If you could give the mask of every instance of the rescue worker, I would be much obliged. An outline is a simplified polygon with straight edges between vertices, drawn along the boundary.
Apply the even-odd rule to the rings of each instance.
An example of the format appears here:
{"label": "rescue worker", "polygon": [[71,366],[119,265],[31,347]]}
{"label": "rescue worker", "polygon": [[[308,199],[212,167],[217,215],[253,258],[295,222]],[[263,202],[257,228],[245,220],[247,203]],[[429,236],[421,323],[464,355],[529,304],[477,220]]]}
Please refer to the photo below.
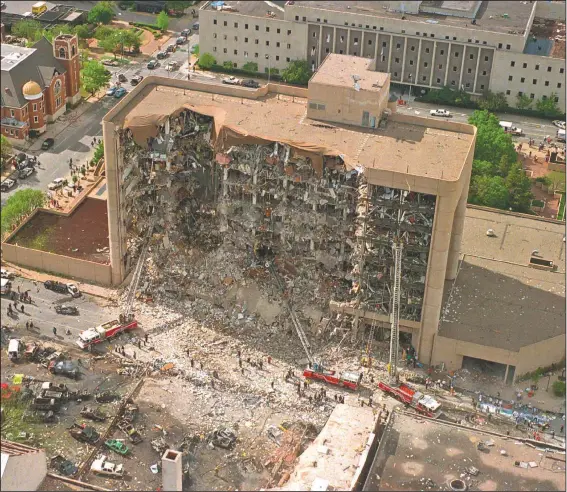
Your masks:
{"label": "rescue worker", "polygon": [[56,335],[57,335],[57,331],[56,327],[53,327],[53,334]]}

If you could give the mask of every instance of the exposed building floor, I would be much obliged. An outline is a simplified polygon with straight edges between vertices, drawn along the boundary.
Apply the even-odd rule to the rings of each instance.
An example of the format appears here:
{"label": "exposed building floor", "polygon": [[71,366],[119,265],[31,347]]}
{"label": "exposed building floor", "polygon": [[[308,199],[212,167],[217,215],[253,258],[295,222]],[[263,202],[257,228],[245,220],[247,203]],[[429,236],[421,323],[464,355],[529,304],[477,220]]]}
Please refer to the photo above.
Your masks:
{"label": "exposed building floor", "polygon": [[104,253],[102,249],[109,246],[108,235],[107,201],[86,198],[80,206],[68,217],[46,212],[39,212],[11,239],[10,244],[67,256],[100,263],[109,263],[108,252]]}
{"label": "exposed building floor", "polygon": [[[391,427],[385,430],[377,458],[370,472],[365,490],[394,490],[398,491],[449,490],[449,483],[453,480],[462,480],[470,490],[492,491],[543,490],[565,490],[565,454],[537,448],[514,440],[486,434],[479,431],[417,418],[399,413],[393,413]],[[482,441],[491,441],[487,452],[478,450],[477,445]],[[470,474],[471,467],[478,469],[478,475]]]}

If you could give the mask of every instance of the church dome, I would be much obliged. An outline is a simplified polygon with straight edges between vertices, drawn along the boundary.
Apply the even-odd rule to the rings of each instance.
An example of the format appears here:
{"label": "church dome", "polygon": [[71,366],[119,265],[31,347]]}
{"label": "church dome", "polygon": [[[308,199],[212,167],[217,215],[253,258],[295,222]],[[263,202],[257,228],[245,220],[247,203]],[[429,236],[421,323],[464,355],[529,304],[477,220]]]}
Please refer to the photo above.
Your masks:
{"label": "church dome", "polygon": [[36,100],[42,98],[42,90],[40,86],[35,81],[30,80],[25,84],[22,89],[25,99],[30,100]]}

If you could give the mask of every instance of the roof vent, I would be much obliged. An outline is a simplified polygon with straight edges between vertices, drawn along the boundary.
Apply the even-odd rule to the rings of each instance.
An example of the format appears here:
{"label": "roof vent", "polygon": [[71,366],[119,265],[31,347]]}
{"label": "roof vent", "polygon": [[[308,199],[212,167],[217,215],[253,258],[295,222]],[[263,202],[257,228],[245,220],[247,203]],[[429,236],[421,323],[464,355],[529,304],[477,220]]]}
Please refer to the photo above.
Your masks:
{"label": "roof vent", "polygon": [[496,237],[496,235],[493,229],[489,229],[486,231],[486,235],[489,237]]}

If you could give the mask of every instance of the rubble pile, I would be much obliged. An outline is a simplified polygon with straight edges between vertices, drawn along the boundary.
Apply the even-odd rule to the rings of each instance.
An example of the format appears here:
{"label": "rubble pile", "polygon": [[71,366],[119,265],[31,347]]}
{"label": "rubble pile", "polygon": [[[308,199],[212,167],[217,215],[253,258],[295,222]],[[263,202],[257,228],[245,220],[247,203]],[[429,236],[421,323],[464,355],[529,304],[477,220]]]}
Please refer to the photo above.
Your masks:
{"label": "rubble pile", "polygon": [[[146,274],[140,286],[141,294],[159,302],[201,299],[209,304],[209,317],[216,317],[218,322],[233,321],[233,315],[215,311],[215,307],[237,310],[237,321],[245,319],[263,328],[284,323],[286,310],[281,307],[281,293],[274,285],[267,268],[273,261],[285,282],[285,295],[303,322],[317,334],[333,330],[328,306],[331,300],[364,310],[374,310],[387,316],[390,308],[390,287],[393,270],[392,238],[401,237],[405,240],[402,273],[401,317],[410,320],[420,320],[435,201],[434,196],[369,185],[362,168],[349,169],[340,155],[328,155],[253,136],[220,131],[215,118],[184,108],[161,122],[155,137],[151,131],[141,139],[140,128],[125,128],[120,133],[122,153],[119,166],[123,200],[122,215],[127,233],[126,260],[128,267],[142,250],[146,233],[153,231],[149,245]],[[341,325],[347,331],[357,320],[343,315]]]}

